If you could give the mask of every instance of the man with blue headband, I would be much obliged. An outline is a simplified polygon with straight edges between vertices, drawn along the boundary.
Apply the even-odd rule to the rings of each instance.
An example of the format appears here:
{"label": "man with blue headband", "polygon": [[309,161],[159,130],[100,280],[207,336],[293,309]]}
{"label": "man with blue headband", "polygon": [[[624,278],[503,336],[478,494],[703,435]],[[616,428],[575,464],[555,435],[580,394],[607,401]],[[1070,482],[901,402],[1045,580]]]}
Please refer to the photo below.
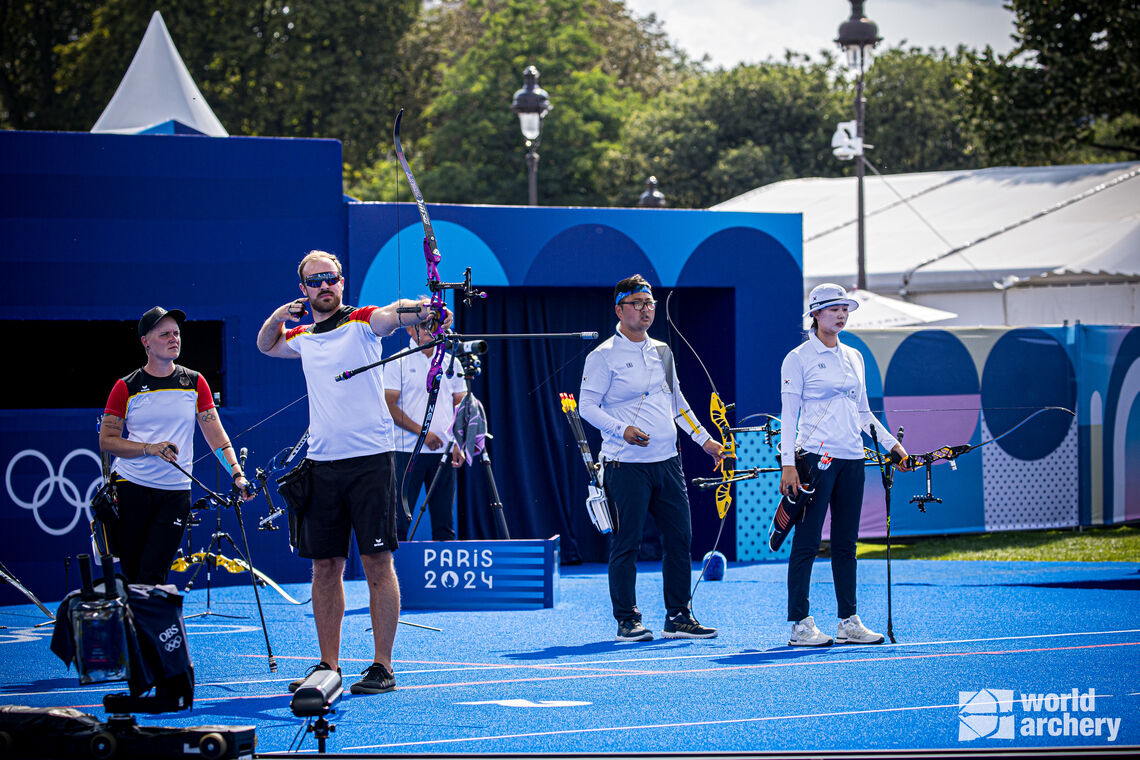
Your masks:
{"label": "man with blue headband", "polygon": [[682,421],[691,438],[717,461],[723,458],[723,448],[697,422],[680,389],[668,344],[648,337],[647,331],[654,321],[656,305],[649,283],[639,274],[619,281],[614,290],[614,310],[619,321],[614,334],[591,352],[586,359],[579,397],[580,416],[602,432],[603,487],[618,516],[611,539],[609,583],[613,615],[618,622],[617,641],[647,641],[654,636],[643,624],[636,600],[636,567],[646,516],[652,514],[662,539],[662,574],[666,616],[663,627],[664,638],[715,638],[717,629],[701,625],[692,615],[690,607],[691,544],[692,532],[688,499],[677,441],[677,427]]}

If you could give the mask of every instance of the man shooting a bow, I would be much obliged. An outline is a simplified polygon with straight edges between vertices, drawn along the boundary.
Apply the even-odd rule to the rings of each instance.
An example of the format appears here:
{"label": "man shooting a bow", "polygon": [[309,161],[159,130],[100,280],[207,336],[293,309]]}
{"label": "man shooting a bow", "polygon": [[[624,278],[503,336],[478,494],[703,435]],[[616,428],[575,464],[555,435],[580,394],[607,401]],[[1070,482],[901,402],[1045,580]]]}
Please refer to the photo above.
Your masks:
{"label": "man shooting a bow", "polygon": [[[401,600],[391,552],[398,547],[396,524],[397,501],[392,419],[386,403],[382,371],[364,372],[345,383],[333,380],[345,368],[381,359],[381,338],[410,323],[423,323],[436,317],[427,300],[402,299],[386,306],[351,307],[342,303],[345,282],[339,260],[331,253],[315,250],[304,257],[298,268],[302,297],[278,307],[261,327],[256,341],[260,352],[273,357],[301,359],[308,393],[310,415],[308,504],[298,505],[303,512],[298,531],[298,554],[313,561],[312,603],[321,659],[306,675],[322,669],[338,670],[340,635],[345,609],[343,573],[350,546],[350,534],[354,531],[369,589],[369,604],[374,641],[374,660],[350,692],[367,695],[395,690],[391,659]],[[312,307],[314,323],[286,329],[286,322],[300,322],[308,307]],[[303,678],[290,683],[291,692],[299,687]]]}

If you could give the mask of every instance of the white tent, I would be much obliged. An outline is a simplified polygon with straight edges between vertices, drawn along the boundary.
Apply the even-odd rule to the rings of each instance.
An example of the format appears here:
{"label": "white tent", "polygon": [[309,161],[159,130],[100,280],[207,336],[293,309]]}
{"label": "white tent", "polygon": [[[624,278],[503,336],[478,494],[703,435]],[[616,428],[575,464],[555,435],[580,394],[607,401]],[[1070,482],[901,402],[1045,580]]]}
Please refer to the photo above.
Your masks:
{"label": "white tent", "polygon": [[159,126],[173,122],[209,136],[224,137],[229,135],[201,94],[178,53],[159,12],[155,11],[137,51],[117,90],[91,131],[95,133],[134,134],[151,131],[162,131]]}
{"label": "white tent", "polygon": [[[906,326],[945,321],[957,317],[955,313],[880,295],[871,291],[853,288],[848,291],[848,295],[859,303],[859,308],[849,313],[846,327],[854,329],[865,329]],[[805,323],[810,325],[810,319],[805,319]]]}
{"label": "white tent", "polygon": [[[865,251],[868,290],[959,314],[939,324],[999,325],[1060,323],[1066,320],[1109,324],[1140,323],[1140,162],[1022,168],[1012,167],[865,177]],[[824,281],[853,286],[856,273],[856,180],[811,178],[779,182],[759,188],[712,207],[717,210],[803,213],[805,291]]]}

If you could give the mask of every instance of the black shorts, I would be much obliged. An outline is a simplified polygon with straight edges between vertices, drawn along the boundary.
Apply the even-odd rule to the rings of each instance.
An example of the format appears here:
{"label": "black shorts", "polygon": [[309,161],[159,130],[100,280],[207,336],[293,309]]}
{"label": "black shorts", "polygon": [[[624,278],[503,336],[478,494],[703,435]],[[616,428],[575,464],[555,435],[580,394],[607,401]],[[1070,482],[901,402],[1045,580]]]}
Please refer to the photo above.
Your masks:
{"label": "black shorts", "polygon": [[314,461],[311,469],[312,487],[310,502],[301,519],[298,540],[298,553],[302,558],[323,559],[348,556],[350,551],[350,533],[355,532],[358,549],[361,555],[392,551],[398,546],[396,526],[396,479],[393,453],[386,453],[329,461]]}

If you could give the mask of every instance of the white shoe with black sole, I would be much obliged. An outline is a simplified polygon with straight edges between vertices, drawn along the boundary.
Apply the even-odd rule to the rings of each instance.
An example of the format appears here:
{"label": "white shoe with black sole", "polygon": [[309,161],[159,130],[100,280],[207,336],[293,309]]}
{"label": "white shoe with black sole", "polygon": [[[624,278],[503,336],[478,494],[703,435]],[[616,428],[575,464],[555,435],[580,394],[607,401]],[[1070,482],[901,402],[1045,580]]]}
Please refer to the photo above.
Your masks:
{"label": "white shoe with black sole", "polygon": [[884,636],[865,627],[857,614],[850,617],[839,620],[835,643],[840,644],[878,645],[884,642]]}
{"label": "white shoe with black sole", "polygon": [[788,642],[788,646],[809,647],[823,647],[830,646],[833,642],[831,638],[818,629],[812,615],[792,624],[792,633]]}

